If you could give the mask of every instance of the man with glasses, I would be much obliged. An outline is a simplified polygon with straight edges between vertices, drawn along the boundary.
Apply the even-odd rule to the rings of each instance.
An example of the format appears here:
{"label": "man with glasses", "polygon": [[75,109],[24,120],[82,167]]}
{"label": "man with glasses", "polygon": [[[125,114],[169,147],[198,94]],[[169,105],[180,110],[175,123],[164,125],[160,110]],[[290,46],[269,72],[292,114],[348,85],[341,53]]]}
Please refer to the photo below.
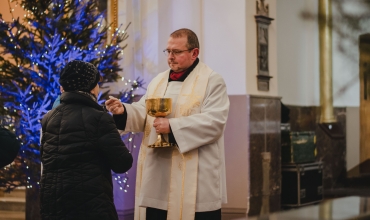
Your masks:
{"label": "man with glasses", "polygon": [[[140,150],[138,162],[136,188],[135,220],[166,220],[195,220],[214,220],[221,219],[221,204],[226,202],[226,186],[224,152],[224,130],[228,115],[229,103],[226,86],[222,77],[198,59],[199,51],[199,44],[196,34],[188,29],[180,29],[170,35],[165,53],[170,69],[157,75],[150,83],[146,93],[139,101],[132,104],[123,104],[117,99],[112,98],[106,102],[107,109],[112,112],[118,129],[128,132],[145,132]],[[154,118],[146,114],[145,100],[149,98],[164,98],[172,98],[173,112],[165,118]],[[165,134],[167,140],[176,147],[147,148],[156,140],[157,133]]]}

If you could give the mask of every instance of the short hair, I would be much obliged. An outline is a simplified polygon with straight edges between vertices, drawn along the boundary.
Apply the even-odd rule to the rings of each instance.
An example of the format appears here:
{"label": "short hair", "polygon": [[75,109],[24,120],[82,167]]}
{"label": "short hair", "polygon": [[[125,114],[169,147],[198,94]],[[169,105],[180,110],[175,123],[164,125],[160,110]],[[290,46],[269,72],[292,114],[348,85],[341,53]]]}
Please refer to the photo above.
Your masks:
{"label": "short hair", "polygon": [[186,36],[187,38],[187,46],[186,44],[187,49],[191,49],[198,48],[199,50],[199,42],[196,34],[191,30],[186,28],[181,28],[183,29],[179,29],[170,34],[170,37],[177,38]]}

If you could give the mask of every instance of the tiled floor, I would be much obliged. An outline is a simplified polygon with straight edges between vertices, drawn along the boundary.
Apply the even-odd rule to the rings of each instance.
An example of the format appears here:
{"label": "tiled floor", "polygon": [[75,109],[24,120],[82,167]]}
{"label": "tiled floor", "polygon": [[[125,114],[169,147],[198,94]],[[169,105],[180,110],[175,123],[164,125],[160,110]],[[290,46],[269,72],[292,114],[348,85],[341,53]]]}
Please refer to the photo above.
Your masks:
{"label": "tiled floor", "polygon": [[0,211],[0,220],[24,220],[25,218],[25,214],[24,212],[14,211]]}
{"label": "tiled floor", "polygon": [[25,189],[23,188],[16,189],[9,193],[4,193],[4,189],[0,187],[0,220],[24,220],[25,218]]}

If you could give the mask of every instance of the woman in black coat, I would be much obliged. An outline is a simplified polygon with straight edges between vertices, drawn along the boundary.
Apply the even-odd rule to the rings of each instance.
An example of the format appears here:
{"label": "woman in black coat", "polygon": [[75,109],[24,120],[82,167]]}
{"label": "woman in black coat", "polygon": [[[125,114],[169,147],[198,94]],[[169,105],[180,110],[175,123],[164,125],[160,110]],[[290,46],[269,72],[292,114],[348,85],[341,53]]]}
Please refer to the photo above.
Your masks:
{"label": "woman in black coat", "polygon": [[20,143],[17,139],[15,135],[7,129],[3,127],[0,124],[0,151],[1,149],[0,158],[0,168],[1,168],[9,164],[14,160],[17,155],[20,148]]}
{"label": "woman in black coat", "polygon": [[111,115],[105,112],[97,102],[96,98],[99,92],[98,82],[100,78],[99,72],[92,64],[80,61],[73,61],[68,63],[62,72],[59,83],[65,88],[60,100],[60,105],[46,114],[42,121],[42,127],[41,152],[43,167],[41,182],[41,213],[42,219],[54,220],[69,219],[87,220],[98,219],[118,219],[113,199],[113,190],[111,170],[117,173],[123,173],[131,168],[133,160],[132,156],[122,141]]}

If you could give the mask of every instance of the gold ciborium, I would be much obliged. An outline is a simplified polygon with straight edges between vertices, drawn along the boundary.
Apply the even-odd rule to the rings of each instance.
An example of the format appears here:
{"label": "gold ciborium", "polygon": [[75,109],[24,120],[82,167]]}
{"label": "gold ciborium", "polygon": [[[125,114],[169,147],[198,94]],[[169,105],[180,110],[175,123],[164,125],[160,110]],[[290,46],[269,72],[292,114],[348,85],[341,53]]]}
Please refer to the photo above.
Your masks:
{"label": "gold ciborium", "polygon": [[[168,115],[172,112],[172,99],[170,98],[149,98],[151,99],[146,99],[146,110],[147,114],[153,117],[164,117]],[[153,148],[162,147],[170,147],[174,145],[166,141],[161,133],[157,133],[157,139],[155,143],[151,145],[147,146]]]}

